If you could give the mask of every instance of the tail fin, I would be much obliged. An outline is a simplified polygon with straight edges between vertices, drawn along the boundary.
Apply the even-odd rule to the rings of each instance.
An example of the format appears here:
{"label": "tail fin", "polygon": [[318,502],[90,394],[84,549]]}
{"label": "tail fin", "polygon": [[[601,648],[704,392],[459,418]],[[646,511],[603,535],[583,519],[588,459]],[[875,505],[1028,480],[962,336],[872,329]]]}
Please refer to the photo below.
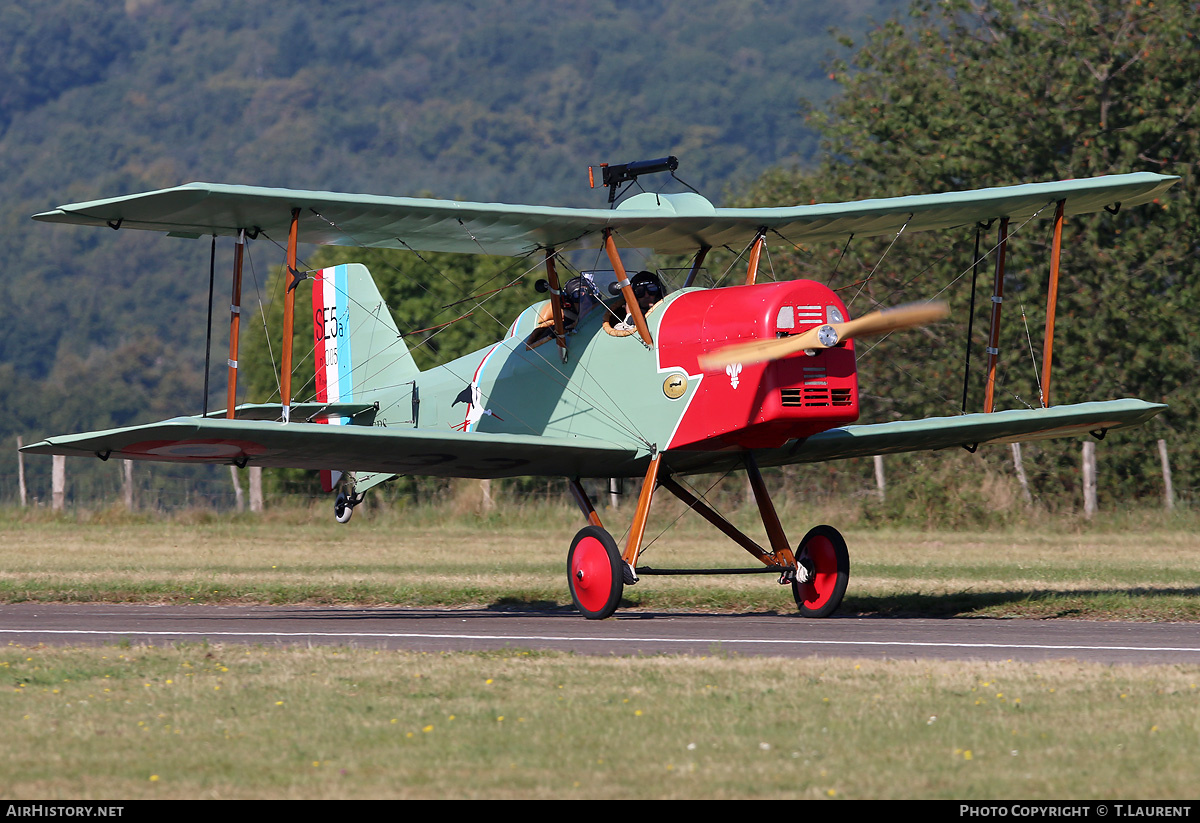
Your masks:
{"label": "tail fin", "polygon": [[[415,379],[419,371],[391,316],[367,268],[361,264],[346,264],[320,270],[313,275],[313,304],[316,382],[316,399],[320,402],[370,402],[372,395],[388,390],[399,390],[404,383]],[[322,485],[328,492],[336,482],[330,472],[322,471]],[[347,424],[347,417],[327,421],[334,424]]]}

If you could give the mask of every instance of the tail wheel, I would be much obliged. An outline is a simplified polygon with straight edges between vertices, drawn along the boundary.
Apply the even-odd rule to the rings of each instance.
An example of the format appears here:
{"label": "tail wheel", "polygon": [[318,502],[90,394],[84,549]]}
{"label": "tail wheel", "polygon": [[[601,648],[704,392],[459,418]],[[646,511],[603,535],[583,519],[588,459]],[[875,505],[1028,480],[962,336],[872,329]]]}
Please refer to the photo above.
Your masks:
{"label": "tail wheel", "polygon": [[567,568],[570,591],[576,607],[587,619],[604,619],[612,615],[619,604],[624,588],[621,557],[614,539],[605,529],[595,526],[587,526],[576,534],[569,549]]}
{"label": "tail wheel", "polygon": [[334,513],[336,522],[340,524],[344,524],[348,523],[353,514],[354,507],[362,502],[363,496],[359,494],[352,493],[348,495],[343,491],[339,491],[334,504]]}
{"label": "tail wheel", "polygon": [[849,556],[845,540],[837,530],[826,524],[814,528],[807,533],[795,551],[797,562],[809,571],[808,581],[803,583],[794,580],[792,584],[793,594],[802,617],[824,617],[833,613],[841,605],[849,579]]}

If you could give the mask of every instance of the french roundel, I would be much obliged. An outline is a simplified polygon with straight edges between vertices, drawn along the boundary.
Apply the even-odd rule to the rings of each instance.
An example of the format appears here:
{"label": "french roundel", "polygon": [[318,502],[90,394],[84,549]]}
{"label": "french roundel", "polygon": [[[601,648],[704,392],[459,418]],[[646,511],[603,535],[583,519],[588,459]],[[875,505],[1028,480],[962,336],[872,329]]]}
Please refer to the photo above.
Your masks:
{"label": "french roundel", "polygon": [[207,461],[262,454],[267,449],[258,443],[240,440],[209,439],[166,441],[160,440],[135,443],[121,449],[121,453],[151,455],[156,457],[177,460],[194,460]]}

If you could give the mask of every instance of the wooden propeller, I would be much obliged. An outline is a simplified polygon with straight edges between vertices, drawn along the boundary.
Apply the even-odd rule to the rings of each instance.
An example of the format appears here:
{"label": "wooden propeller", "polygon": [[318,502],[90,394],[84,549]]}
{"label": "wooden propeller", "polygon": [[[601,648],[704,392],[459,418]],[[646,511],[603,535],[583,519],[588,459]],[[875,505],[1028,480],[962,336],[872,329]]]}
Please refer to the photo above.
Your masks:
{"label": "wooden propeller", "polygon": [[780,338],[755,340],[731,345],[700,356],[699,363],[705,371],[716,371],[736,362],[745,365],[779,359],[806,349],[825,349],[852,338],[881,335],[894,331],[928,324],[944,318],[950,313],[945,302],[904,305],[885,310],[877,310],[856,319],[834,324],[823,324],[799,334]]}

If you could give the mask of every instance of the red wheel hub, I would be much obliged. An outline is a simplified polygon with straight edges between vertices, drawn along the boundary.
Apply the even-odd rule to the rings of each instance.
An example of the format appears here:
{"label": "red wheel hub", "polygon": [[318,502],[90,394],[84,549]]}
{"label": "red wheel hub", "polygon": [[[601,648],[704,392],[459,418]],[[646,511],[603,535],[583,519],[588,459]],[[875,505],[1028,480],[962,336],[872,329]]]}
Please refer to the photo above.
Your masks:
{"label": "red wheel hub", "polygon": [[607,549],[598,539],[588,536],[579,541],[575,549],[572,560],[571,575],[576,595],[582,606],[591,611],[600,611],[606,604],[613,586],[613,577],[611,564]]}
{"label": "red wheel hub", "polygon": [[814,568],[813,579],[799,586],[807,606],[813,609],[817,609],[825,605],[834,593],[837,581],[838,564],[837,555],[832,542],[824,535],[816,535],[807,543],[807,555]]}

